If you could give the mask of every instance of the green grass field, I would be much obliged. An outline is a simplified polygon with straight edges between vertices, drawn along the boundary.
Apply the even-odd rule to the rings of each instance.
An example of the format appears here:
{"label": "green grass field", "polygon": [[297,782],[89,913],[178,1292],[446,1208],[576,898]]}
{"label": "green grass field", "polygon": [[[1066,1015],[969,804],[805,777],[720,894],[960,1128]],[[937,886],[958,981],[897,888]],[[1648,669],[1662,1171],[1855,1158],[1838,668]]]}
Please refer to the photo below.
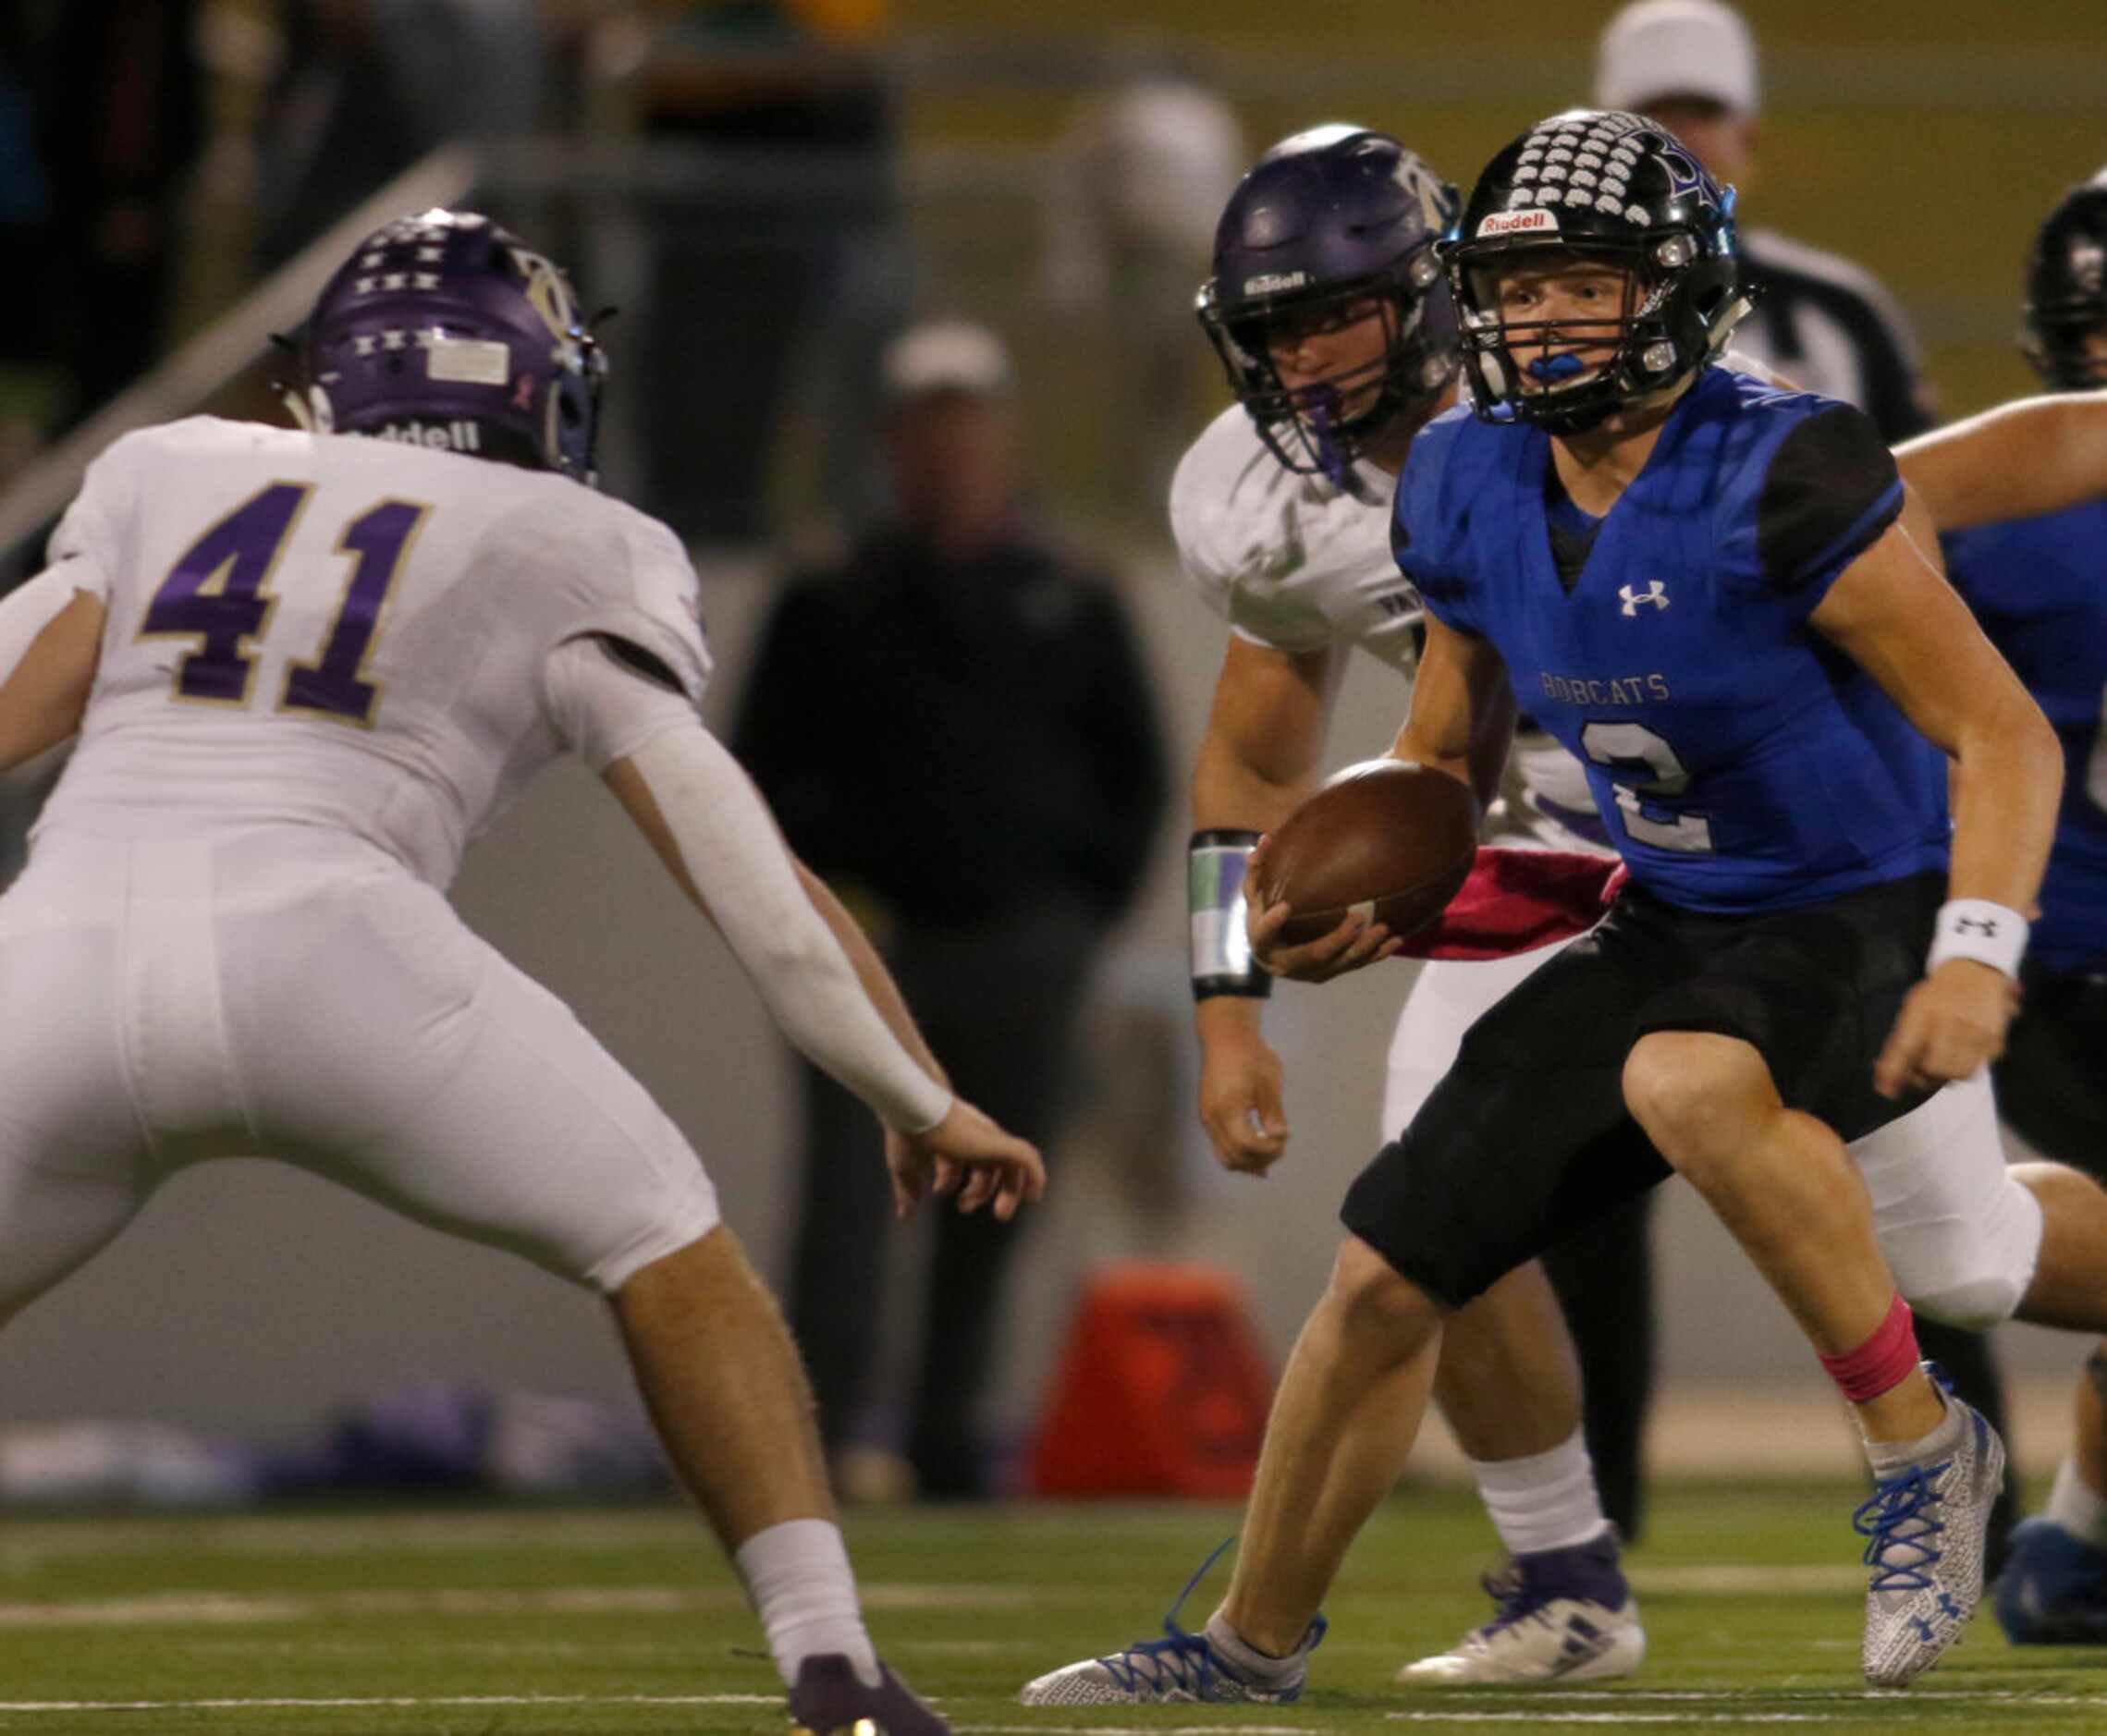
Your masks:
{"label": "green grass field", "polygon": [[[1386,1508],[1350,1559],[1307,1697],[1295,1707],[1028,1712],[1013,1701],[1018,1683],[1044,1669],[1151,1633],[1183,1576],[1234,1524],[1230,1509],[1081,1507],[860,1513],[851,1530],[881,1649],[966,1732],[1391,1732],[1569,1726],[1670,1731],[1778,1725],[1807,1730],[2078,1732],[2107,1728],[2107,1652],[2011,1650],[1986,1614],[1944,1667],[1903,1694],[1864,1692],[1856,1667],[1859,1599],[1848,1485],[1683,1485],[1660,1493],[1654,1540],[1633,1558],[1653,1654],[1634,1683],[1538,1693],[1397,1690],[1391,1671],[1479,1619],[1475,1575],[1489,1558],[1489,1533],[1463,1491],[1414,1492]],[[0,1524],[0,1731],[431,1733],[779,1731],[776,1680],[735,1585],[684,1513],[673,1512],[391,1511],[228,1519],[43,1520]],[[1202,1620],[1218,1578],[1185,1613]]]}

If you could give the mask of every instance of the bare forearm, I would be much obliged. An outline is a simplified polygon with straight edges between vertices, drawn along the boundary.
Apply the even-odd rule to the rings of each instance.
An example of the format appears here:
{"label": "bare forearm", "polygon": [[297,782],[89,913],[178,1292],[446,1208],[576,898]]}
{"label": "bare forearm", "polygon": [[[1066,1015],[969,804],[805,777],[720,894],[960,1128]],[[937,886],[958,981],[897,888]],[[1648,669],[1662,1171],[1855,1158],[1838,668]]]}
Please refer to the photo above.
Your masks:
{"label": "bare forearm", "polygon": [[1194,829],[1243,829],[1264,833],[1272,831],[1312,789],[1318,774],[1339,659],[1333,651],[1286,653],[1231,638],[1190,785]]}
{"label": "bare forearm", "polygon": [[1511,741],[1516,713],[1512,689],[1499,658],[1483,641],[1429,621],[1427,643],[1410,712],[1390,750],[1391,756],[1436,768],[1472,787],[1483,807],[1497,791]]}
{"label": "bare forearm", "polygon": [[1910,441],[1895,450],[1905,480],[1922,495],[1941,532],[2061,510],[2107,495],[2107,392],[2045,397],[2003,407]]}
{"label": "bare forearm", "polygon": [[1476,717],[1468,761],[1468,778],[1476,795],[1481,812],[1489,806],[1499,792],[1513,739],[1517,712],[1511,688],[1503,680],[1486,703],[1484,711]]}
{"label": "bare forearm", "polygon": [[1269,776],[1239,755],[1232,747],[1211,735],[1203,742],[1191,784],[1193,829],[1244,829],[1263,833],[1273,831],[1314,787],[1317,768],[1314,762],[1291,777]]}
{"label": "bare forearm", "polygon": [[[1431,727],[1416,704],[1390,748],[1390,756],[1437,769],[1477,789],[1476,774],[1479,762],[1484,758],[1481,734],[1456,729],[1453,717],[1445,720],[1443,727]],[[1512,731],[1512,712],[1502,740]],[[1493,780],[1497,788],[1497,769]]]}
{"label": "bare forearm", "polygon": [[2063,759],[2058,737],[2030,699],[2019,691],[2015,702],[2003,702],[1962,740],[1952,782],[1954,822],[1949,896],[1985,899],[2023,912],[2033,910],[2057,823],[2063,779]]}

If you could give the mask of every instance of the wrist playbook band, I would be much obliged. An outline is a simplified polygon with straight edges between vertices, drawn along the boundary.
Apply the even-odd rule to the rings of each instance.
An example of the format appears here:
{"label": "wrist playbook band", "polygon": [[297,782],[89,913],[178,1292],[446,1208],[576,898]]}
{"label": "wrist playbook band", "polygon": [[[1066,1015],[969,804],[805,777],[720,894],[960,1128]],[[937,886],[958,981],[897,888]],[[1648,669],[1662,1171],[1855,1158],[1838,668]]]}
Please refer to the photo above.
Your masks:
{"label": "wrist playbook band", "polygon": [[1951,899],[1940,909],[1926,969],[1928,972],[1952,959],[1967,959],[1992,966],[2016,980],[2030,929],[2027,919],[2009,908],[1983,899]]}
{"label": "wrist playbook band", "polygon": [[1272,977],[1252,959],[1246,927],[1245,871],[1260,833],[1239,829],[1210,829],[1194,832],[1188,844],[1188,874],[1192,984],[1195,1001],[1221,995],[1263,997],[1269,994]]}

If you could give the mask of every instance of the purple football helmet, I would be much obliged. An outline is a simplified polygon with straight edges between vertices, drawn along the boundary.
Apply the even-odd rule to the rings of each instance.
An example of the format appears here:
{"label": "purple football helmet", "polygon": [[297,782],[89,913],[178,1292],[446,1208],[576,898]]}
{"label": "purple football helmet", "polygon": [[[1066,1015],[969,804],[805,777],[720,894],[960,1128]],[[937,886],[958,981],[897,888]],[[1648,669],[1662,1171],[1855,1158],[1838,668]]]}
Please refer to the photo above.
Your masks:
{"label": "purple football helmet", "polygon": [[316,429],[379,436],[556,470],[592,484],[605,357],[578,312],[569,279],[557,266],[484,215],[436,208],[392,222],[365,239],[321,291],[306,327],[307,411]]}
{"label": "purple football helmet", "polygon": [[[1456,370],[1456,322],[1435,245],[1456,214],[1456,191],[1394,138],[1356,126],[1332,123],[1298,132],[1269,149],[1231,194],[1217,226],[1211,275],[1201,287],[1195,311],[1259,436],[1284,469],[1342,483],[1365,439],[1385,431],[1401,410],[1425,417]],[[1341,312],[1371,300],[1380,308],[1387,336],[1384,355],[1373,367],[1292,390],[1283,382],[1268,350],[1268,326],[1281,317]],[[1370,385],[1380,385],[1373,402],[1348,420],[1339,406]]]}

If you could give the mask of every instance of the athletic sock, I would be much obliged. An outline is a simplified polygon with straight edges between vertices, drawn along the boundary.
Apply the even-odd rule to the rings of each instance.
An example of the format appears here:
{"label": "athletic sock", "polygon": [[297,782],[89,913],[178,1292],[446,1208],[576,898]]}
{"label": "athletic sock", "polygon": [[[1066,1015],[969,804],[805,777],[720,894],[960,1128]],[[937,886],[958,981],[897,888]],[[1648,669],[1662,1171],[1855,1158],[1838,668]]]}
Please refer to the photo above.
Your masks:
{"label": "athletic sock", "polygon": [[1945,1407],[1942,1420],[1932,1431],[1917,1440],[1899,1442],[1867,1441],[1866,1449],[1876,1476],[1884,1480],[1911,1466],[1940,1459],[1962,1444],[1966,1417],[1961,1407],[1943,1394],[1939,1395]]}
{"label": "athletic sock", "polygon": [[1259,1650],[1239,1635],[1219,1608],[1209,1619],[1203,1632],[1209,1644],[1240,1675],[1266,1685],[1290,1681],[1303,1672],[1306,1655],[1301,1645],[1285,1657],[1276,1657]]}
{"label": "athletic sock", "polygon": [[2044,1516],[2072,1535],[2096,1547],[2107,1548],[2107,1499],[2093,1490],[2081,1476],[2075,1460],[2066,1457],[2059,1468]]}
{"label": "athletic sock", "polygon": [[839,1526],[827,1521],[806,1519],[782,1522],[755,1534],[735,1552],[734,1561],[765,1629],[774,1658],[786,1683],[793,1685],[806,1657],[837,1654],[845,1655],[867,1686],[878,1686],[881,1677],[874,1648],[864,1626],[851,1570]]}
{"label": "athletic sock", "polygon": [[1578,1427],[1562,1443],[1542,1453],[1509,1460],[1470,1461],[1481,1498],[1504,1547],[1514,1557],[1577,1547],[1600,1538],[1608,1528],[1584,1435]]}

